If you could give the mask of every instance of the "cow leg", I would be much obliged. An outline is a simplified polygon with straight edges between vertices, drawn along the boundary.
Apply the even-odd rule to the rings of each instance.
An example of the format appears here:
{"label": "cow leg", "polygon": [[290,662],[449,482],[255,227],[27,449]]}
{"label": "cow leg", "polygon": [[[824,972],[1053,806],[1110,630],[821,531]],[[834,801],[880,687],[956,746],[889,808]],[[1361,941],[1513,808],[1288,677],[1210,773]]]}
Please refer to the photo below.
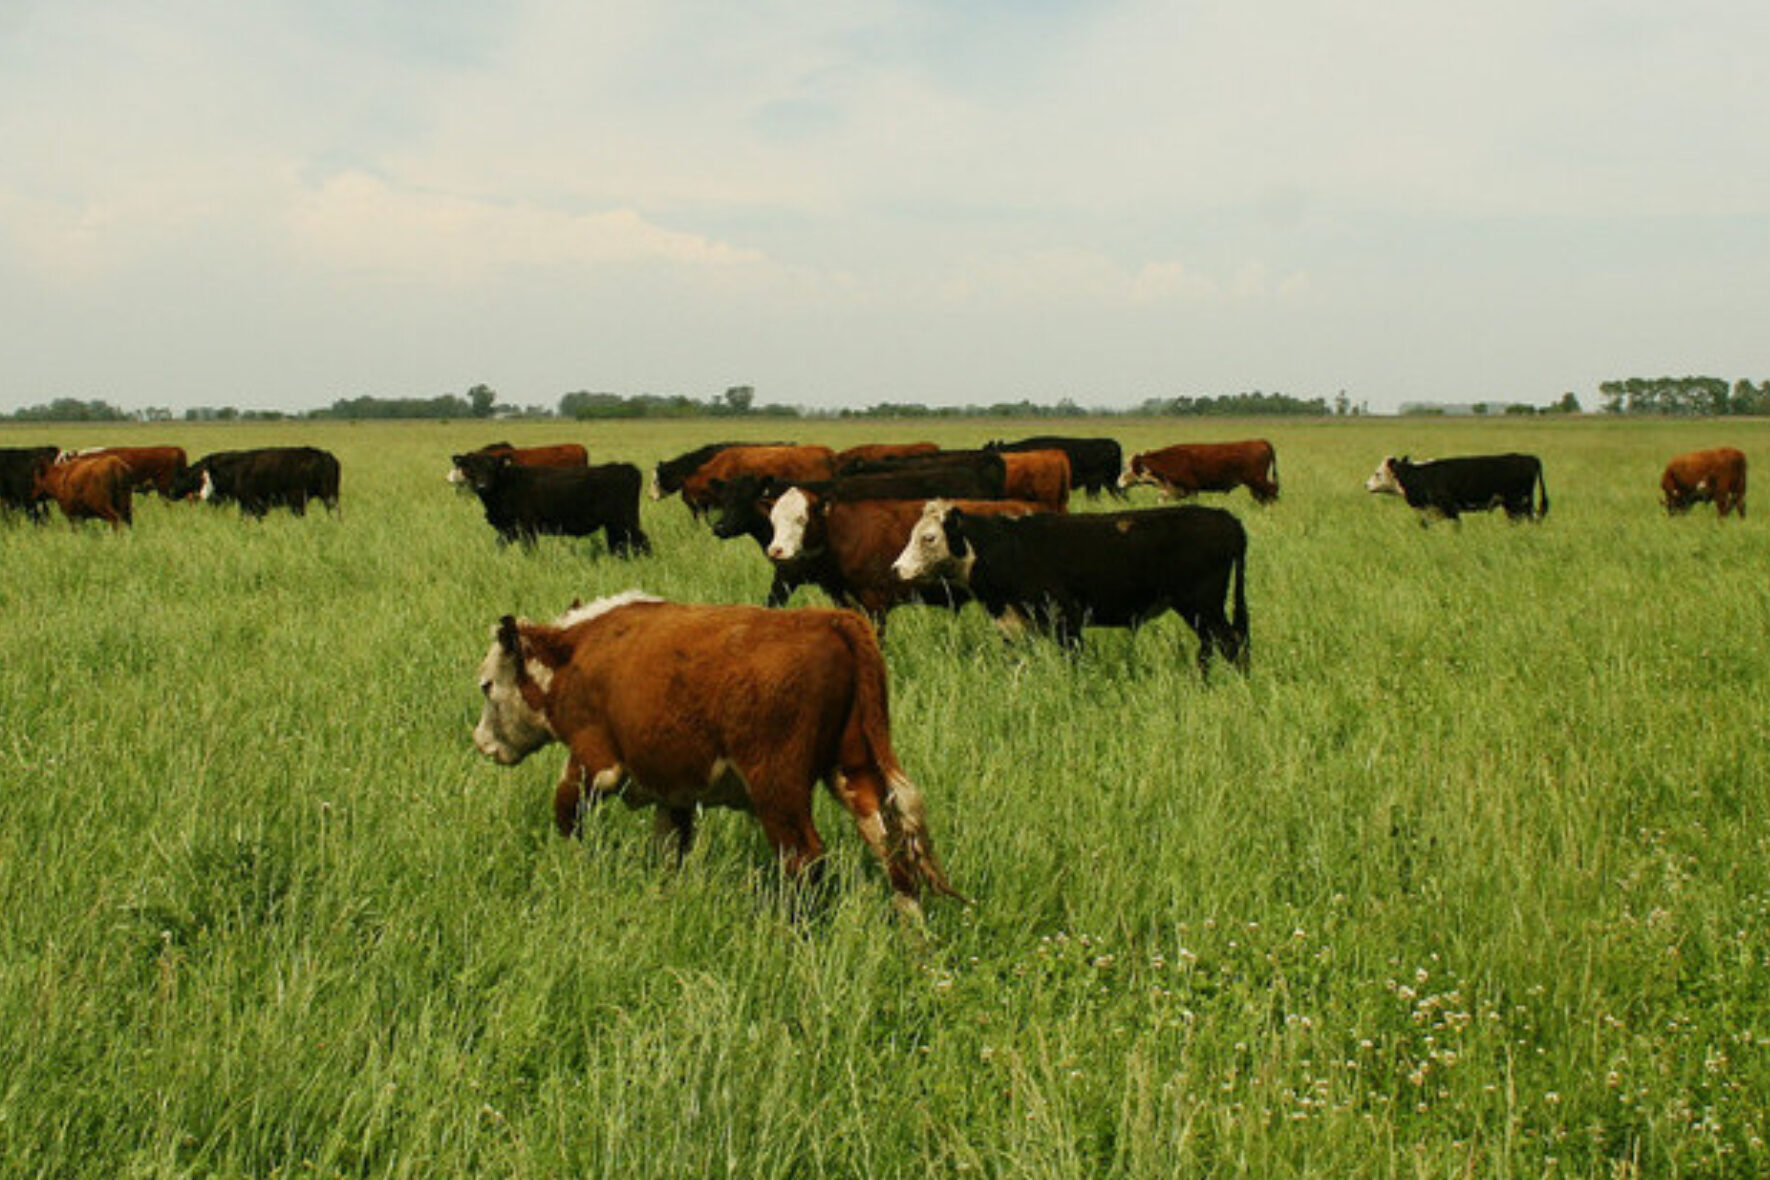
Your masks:
{"label": "cow leg", "polygon": [[861,836],[887,873],[899,910],[912,913],[919,912],[919,880],[909,866],[894,852],[886,822],[881,813],[881,802],[888,790],[877,768],[871,764],[837,772],[830,781],[832,791],[853,817]]}
{"label": "cow leg", "polygon": [[671,858],[673,865],[679,866],[692,847],[695,828],[696,813],[694,807],[668,807],[660,805],[654,810],[653,829],[654,839],[661,851]]}
{"label": "cow leg", "polygon": [[[568,757],[555,791],[554,802],[554,815],[556,828],[561,836],[569,837],[581,834],[583,813],[587,806],[584,795],[587,773],[584,767],[573,757]],[[593,794],[588,802],[593,804],[596,798]]]}
{"label": "cow leg", "polygon": [[824,845],[813,823],[808,798],[798,814],[788,814],[778,808],[759,810],[757,816],[786,876],[793,881],[808,879],[814,884],[821,874]]}

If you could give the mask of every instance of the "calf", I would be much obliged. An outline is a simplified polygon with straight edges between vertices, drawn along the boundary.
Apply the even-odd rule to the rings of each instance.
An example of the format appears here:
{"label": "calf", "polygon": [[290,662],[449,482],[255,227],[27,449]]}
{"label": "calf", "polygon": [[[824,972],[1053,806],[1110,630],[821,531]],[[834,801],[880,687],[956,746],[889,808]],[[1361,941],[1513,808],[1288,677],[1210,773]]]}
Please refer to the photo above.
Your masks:
{"label": "calf", "polygon": [[1180,444],[1132,456],[1118,482],[1122,489],[1139,484],[1153,485],[1175,499],[1185,498],[1202,491],[1227,492],[1245,484],[1257,503],[1265,504],[1277,499],[1279,492],[1275,450],[1267,440],[1259,439],[1217,444]]}
{"label": "calf", "polygon": [[0,448],[0,514],[21,511],[34,523],[42,523],[45,518],[44,505],[46,497],[40,489],[38,476],[41,470],[54,463],[61,451],[53,445],[15,448]]}
{"label": "calf", "polygon": [[36,470],[36,494],[55,500],[70,524],[85,519],[104,519],[115,530],[132,523],[132,481],[128,465],[115,455],[96,455],[44,465]]}
{"label": "calf", "polygon": [[[1065,648],[1078,649],[1086,625],[1136,627],[1170,610],[1179,614],[1200,638],[1199,667],[1206,674],[1214,651],[1245,670],[1248,656],[1248,625],[1245,592],[1246,534],[1237,518],[1223,510],[1190,506],[1102,514],[1029,516],[1020,518],[974,516],[943,502],[932,502],[926,508],[893,567],[899,577],[911,581],[942,577],[966,586],[1005,630],[1027,625],[1052,633]],[[1233,593],[1234,618],[1224,613],[1224,599]]]}
{"label": "calf", "polygon": [[[1529,519],[1539,522],[1550,509],[1540,461],[1535,455],[1513,453],[1497,455],[1459,457],[1416,463],[1405,457],[1386,457],[1364,485],[1368,493],[1400,494],[1419,514],[1422,527],[1428,526],[1435,515],[1459,522],[1461,513],[1502,507],[1510,520]],[[1533,506],[1533,493],[1540,491],[1540,504]]]}
{"label": "calf", "polygon": [[1746,513],[1745,505],[1747,462],[1742,452],[1729,446],[1690,452],[1676,456],[1667,465],[1661,479],[1662,502],[1669,514],[1681,514],[1697,503],[1714,501],[1719,518],[1723,518],[1736,509],[1742,519]]}
{"label": "calf", "polygon": [[643,476],[637,467],[623,462],[581,468],[521,467],[502,455],[462,455],[464,476],[481,501],[487,521],[498,533],[500,544],[516,540],[531,547],[540,535],[587,536],[602,529],[610,552],[621,557],[650,551],[650,543],[639,524],[639,500]]}
{"label": "calf", "polygon": [[656,831],[681,854],[691,845],[698,808],[716,806],[748,811],[757,818],[786,872],[793,877],[819,870],[825,846],[813,823],[813,791],[819,778],[848,812],[888,875],[899,910],[915,914],[922,886],[957,897],[933,849],[920,791],[903,772],[890,743],[886,667],[870,627],[853,612],[675,604],[631,592],[575,608],[550,625],[503,617],[478,675],[485,704],[473,740],[482,754],[509,766],[556,739],[570,752],[554,798],[555,823],[563,834],[576,830],[582,803],[617,794],[629,805],[657,808]]}

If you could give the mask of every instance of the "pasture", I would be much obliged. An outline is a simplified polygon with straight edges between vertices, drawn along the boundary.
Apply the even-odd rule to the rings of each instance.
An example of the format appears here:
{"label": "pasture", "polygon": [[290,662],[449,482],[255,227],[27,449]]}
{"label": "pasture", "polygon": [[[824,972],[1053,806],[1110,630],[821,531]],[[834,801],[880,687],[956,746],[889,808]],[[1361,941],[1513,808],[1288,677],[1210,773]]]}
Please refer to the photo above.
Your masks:
{"label": "pasture", "polygon": [[[1709,506],[1671,520],[1656,505],[1659,470],[1675,451],[1729,443],[1770,471],[1770,422],[1320,421],[1085,420],[8,427],[0,445],[174,442],[190,450],[311,442],[341,458],[343,513],[244,521],[233,511],[138,497],[134,529],[0,526],[0,1174],[15,1176],[1223,1177],[1760,1175],[1770,1170],[1770,503],[1721,526]],[[1135,635],[1095,630],[1073,663],[1048,643],[1004,645],[979,611],[897,610],[886,637],[896,750],[926,795],[935,839],[970,908],[934,898],[925,933],[895,923],[884,879],[837,806],[818,800],[833,871],[810,901],[785,895],[754,822],[716,811],[680,872],[651,850],[649,817],[605,807],[576,844],[551,830],[557,749],[505,770],[474,751],[475,669],[503,612],[550,620],[573,601],[635,587],[686,600],[760,602],[769,570],[751,541],[716,542],[675,500],[643,506],[654,555],[624,562],[583,541],[498,549],[475,501],[443,483],[448,454],[493,440],[585,442],[594,461],[653,462],[715,437],[975,443],[1037,432],[1113,435],[1132,449],[1261,435],[1277,444],[1282,497],[1270,507],[1213,495],[1248,527],[1252,673],[1197,678],[1194,636],[1171,616]],[[1543,457],[1552,511],[1540,527],[1485,514],[1422,531],[1404,504],[1361,488],[1378,459],[1517,449]]]}

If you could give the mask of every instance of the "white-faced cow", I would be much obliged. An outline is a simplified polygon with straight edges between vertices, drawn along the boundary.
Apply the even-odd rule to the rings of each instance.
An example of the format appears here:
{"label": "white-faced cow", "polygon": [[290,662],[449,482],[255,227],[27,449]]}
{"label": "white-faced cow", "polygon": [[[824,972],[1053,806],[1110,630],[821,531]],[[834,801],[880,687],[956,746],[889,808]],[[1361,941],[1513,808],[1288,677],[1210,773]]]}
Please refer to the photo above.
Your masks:
{"label": "white-faced cow", "polygon": [[[1248,625],[1245,592],[1246,533],[1238,519],[1221,509],[1182,506],[1116,513],[1072,515],[1046,514],[1018,518],[974,516],[937,500],[928,504],[893,568],[907,582],[941,577],[965,586],[1006,631],[1026,626],[1051,633],[1067,648],[1079,647],[1084,625],[1135,627],[1168,611],[1177,612],[1200,637],[1199,667],[1207,673],[1212,655],[1219,652],[1237,667],[1247,667]],[[1233,595],[1233,619],[1224,610],[1225,598]]]}
{"label": "white-faced cow", "polygon": [[[1365,484],[1366,492],[1401,495],[1419,514],[1422,527],[1428,526],[1435,516],[1459,522],[1461,512],[1503,508],[1510,520],[1541,520],[1550,509],[1540,461],[1535,455],[1511,453],[1496,455],[1458,457],[1415,463],[1404,457],[1386,457]],[[1540,503],[1533,503],[1533,496],[1540,491]]]}
{"label": "white-faced cow", "polygon": [[1745,455],[1733,447],[1720,447],[1677,455],[1667,464],[1661,479],[1662,502],[1668,513],[1675,515],[1688,511],[1694,504],[1711,501],[1716,505],[1718,517],[1723,518],[1736,509],[1742,519],[1746,513],[1745,503],[1747,464]]}
{"label": "white-faced cow", "polygon": [[243,516],[262,518],[274,507],[286,507],[297,516],[305,515],[307,504],[317,499],[336,514],[340,496],[340,463],[330,452],[314,447],[296,446],[210,453],[179,472],[166,492],[171,499],[196,495],[213,505],[236,502]]}
{"label": "white-faced cow", "polygon": [[890,742],[886,667],[871,629],[855,612],[676,604],[632,592],[575,608],[550,625],[503,617],[478,675],[485,703],[473,740],[484,755],[509,766],[556,739],[570,752],[553,804],[561,833],[576,831],[582,805],[613,794],[633,806],[655,806],[657,833],[680,854],[691,843],[698,807],[717,806],[749,811],[756,817],[790,877],[817,871],[825,846],[813,823],[813,789],[820,778],[853,817],[864,840],[886,869],[900,909],[915,912],[922,887],[956,896],[934,851],[920,791],[902,770]]}

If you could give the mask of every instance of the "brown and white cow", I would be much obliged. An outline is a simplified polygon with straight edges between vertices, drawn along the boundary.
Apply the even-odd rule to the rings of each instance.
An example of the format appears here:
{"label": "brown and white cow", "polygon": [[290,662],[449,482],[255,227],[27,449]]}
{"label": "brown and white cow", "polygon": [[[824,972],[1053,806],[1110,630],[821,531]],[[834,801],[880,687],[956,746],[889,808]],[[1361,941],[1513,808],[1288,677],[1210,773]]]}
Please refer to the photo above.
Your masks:
{"label": "brown and white cow", "polygon": [[1218,444],[1180,444],[1131,456],[1118,482],[1121,489],[1145,483],[1163,490],[1170,498],[1181,499],[1202,491],[1227,492],[1246,484],[1257,503],[1269,503],[1278,497],[1279,492],[1275,450],[1267,440],[1260,439]]}
{"label": "brown and white cow", "polygon": [[746,475],[788,484],[826,480],[834,475],[835,452],[828,447],[817,445],[795,445],[791,446],[742,446],[720,451],[684,479],[681,488],[682,499],[698,517],[717,500],[717,486]]}
{"label": "brown and white cow", "polygon": [[554,799],[556,825],[568,834],[577,828],[581,804],[614,794],[632,806],[655,806],[657,831],[679,854],[689,848],[698,807],[730,807],[754,813],[790,877],[817,871],[825,847],[813,823],[813,787],[820,778],[853,817],[864,840],[885,867],[901,911],[916,913],[922,887],[954,896],[929,835],[921,793],[903,771],[890,743],[886,668],[872,630],[857,613],[835,610],[772,611],[759,607],[676,604],[632,591],[575,608],[549,625],[503,617],[478,675],[485,704],[473,738],[479,751],[508,766],[557,739],[570,753]]}
{"label": "brown and white cow", "polygon": [[[924,512],[925,500],[836,500],[794,487],[776,500],[769,514],[773,532],[766,553],[772,561],[797,567],[837,603],[862,609],[882,632],[889,609],[916,600],[955,607],[969,600],[970,595],[958,586],[923,587],[898,578],[892,567]],[[1043,504],[1010,500],[963,500],[949,502],[976,516],[1000,515],[1017,517],[1048,511]]]}
{"label": "brown and white cow", "polygon": [[1723,518],[1736,509],[1741,518],[1747,513],[1745,504],[1747,465],[1745,454],[1735,448],[1722,447],[1690,452],[1676,456],[1667,465],[1661,479],[1662,502],[1669,514],[1681,514],[1697,503],[1714,501],[1719,517]]}
{"label": "brown and white cow", "polygon": [[92,448],[59,456],[58,462],[67,463],[76,459],[111,455],[123,460],[130,472],[132,491],[153,490],[165,498],[172,498],[172,489],[175,482],[188,465],[187,452],[180,446],[154,446],[150,447],[122,447]]}
{"label": "brown and white cow", "polygon": [[70,522],[96,518],[110,523],[115,531],[124,525],[132,525],[132,476],[127,463],[115,455],[100,454],[87,457],[76,457],[40,467],[35,476],[37,493],[54,499]]}

